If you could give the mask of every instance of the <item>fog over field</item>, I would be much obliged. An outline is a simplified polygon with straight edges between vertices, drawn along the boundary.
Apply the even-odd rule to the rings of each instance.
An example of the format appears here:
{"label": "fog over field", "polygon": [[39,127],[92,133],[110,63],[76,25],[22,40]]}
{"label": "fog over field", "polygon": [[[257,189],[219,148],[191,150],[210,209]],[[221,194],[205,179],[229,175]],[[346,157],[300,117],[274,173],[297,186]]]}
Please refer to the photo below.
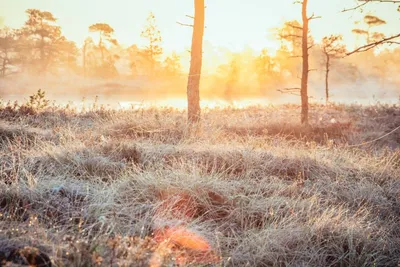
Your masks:
{"label": "fog over field", "polygon": [[286,0],[275,1],[255,0],[119,0],[109,1],[87,0],[0,0],[0,266],[63,267],[184,267],[188,266],[237,267],[400,267],[400,1],[362,0]]}

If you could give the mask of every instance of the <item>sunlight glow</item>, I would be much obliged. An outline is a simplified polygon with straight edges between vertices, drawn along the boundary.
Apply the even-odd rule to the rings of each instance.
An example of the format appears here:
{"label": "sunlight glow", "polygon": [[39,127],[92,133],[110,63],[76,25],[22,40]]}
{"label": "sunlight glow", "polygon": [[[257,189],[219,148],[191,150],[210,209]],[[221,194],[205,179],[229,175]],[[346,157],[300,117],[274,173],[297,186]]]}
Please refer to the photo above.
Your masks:
{"label": "sunlight glow", "polygon": [[[119,104],[120,109],[124,109],[127,110],[131,109],[136,110],[144,108],[148,108],[156,106],[162,108],[172,108],[180,110],[185,110],[187,107],[187,99],[183,98],[172,98],[168,99],[155,101],[144,102],[130,101],[120,101]],[[266,99],[260,98],[255,98],[253,99],[245,99],[237,100],[230,102],[219,99],[212,100],[210,99],[201,100],[200,106],[205,109],[226,108],[230,107],[236,109],[242,109],[253,106],[266,106],[272,103]]]}
{"label": "sunlight glow", "polygon": [[[0,0],[0,17],[4,18],[4,24],[13,27],[20,27],[26,19],[25,9],[34,8],[50,11],[58,18],[58,22],[67,38],[72,40],[81,45],[88,35],[88,26],[97,22],[109,23],[116,31],[116,37],[125,47],[133,44],[144,45],[143,40],[140,36],[149,10],[155,13],[163,39],[163,45],[168,53],[174,50],[183,52],[190,46],[191,32],[189,28],[178,25],[175,21],[186,22],[185,14],[191,14],[193,10],[193,1],[171,0],[167,1],[153,0],[144,1],[128,0],[105,1],[89,0],[84,1],[78,0],[63,1],[43,0],[39,1],[25,0]],[[300,19],[299,7],[290,0],[276,1],[254,0],[245,3],[241,0],[219,0],[210,2],[207,7],[205,42],[211,42],[215,46],[222,46],[237,51],[247,46],[258,51],[264,48],[273,49],[277,44],[271,41],[269,29],[280,26],[285,20]],[[343,8],[353,6],[355,1],[351,0],[340,0],[332,1],[310,0],[309,7],[310,12],[323,17],[311,25],[313,34],[318,39],[330,33],[332,23],[335,23],[335,31],[345,35],[346,40],[352,39],[351,45],[355,44],[351,32],[353,22],[362,18],[363,14],[349,14],[340,12]],[[364,12],[375,11],[377,16],[384,16],[388,23],[384,28],[386,34],[396,31],[398,23],[398,13],[391,5],[377,6],[373,4],[371,8],[366,8]],[[224,20],[220,19],[223,10]]]}

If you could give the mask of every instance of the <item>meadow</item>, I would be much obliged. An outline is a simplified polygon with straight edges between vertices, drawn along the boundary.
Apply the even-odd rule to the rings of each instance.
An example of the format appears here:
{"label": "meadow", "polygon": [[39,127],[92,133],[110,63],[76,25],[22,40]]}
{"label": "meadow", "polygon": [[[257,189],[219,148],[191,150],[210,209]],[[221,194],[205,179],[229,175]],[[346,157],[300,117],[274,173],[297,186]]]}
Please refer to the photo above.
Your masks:
{"label": "meadow", "polygon": [[391,131],[400,125],[400,105],[310,105],[310,128],[303,128],[299,122],[300,107],[296,105],[279,105],[203,109],[201,125],[187,127],[185,111],[172,108],[149,107],[136,109],[116,110],[94,105],[79,111],[70,106],[63,107],[53,106],[38,97],[23,105],[2,103],[0,110],[0,266],[262,266],[400,266],[400,130]]}

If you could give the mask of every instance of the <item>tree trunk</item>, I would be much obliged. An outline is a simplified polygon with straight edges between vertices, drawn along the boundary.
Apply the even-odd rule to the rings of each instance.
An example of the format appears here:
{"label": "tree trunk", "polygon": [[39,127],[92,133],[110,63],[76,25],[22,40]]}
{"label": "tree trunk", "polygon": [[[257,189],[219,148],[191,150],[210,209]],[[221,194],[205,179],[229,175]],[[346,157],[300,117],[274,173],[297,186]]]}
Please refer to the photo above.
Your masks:
{"label": "tree trunk", "polygon": [[[40,71],[42,74],[45,70],[45,55],[44,51],[45,45],[45,38],[43,34],[40,34],[40,39],[41,37],[40,44],[40,48],[39,46],[40,52]],[[43,20],[41,20],[41,26],[40,30],[43,30]]]}
{"label": "tree trunk", "polygon": [[330,67],[330,57],[328,53],[324,54],[326,55],[326,64],[325,68],[326,66],[325,83],[325,88],[326,100],[326,104],[328,104],[329,100],[329,83],[328,83]]}
{"label": "tree trunk", "polygon": [[204,31],[205,9],[204,0],[194,0],[195,9],[195,13],[193,30],[191,52],[190,72],[189,73],[187,89],[188,109],[188,119],[189,123],[195,123],[200,121],[200,99],[199,90],[201,73],[202,63],[202,55],[203,37]]}
{"label": "tree trunk", "polygon": [[104,65],[104,55],[103,46],[102,37],[102,33],[100,33],[99,46],[101,54],[102,64],[103,67]]}
{"label": "tree trunk", "polygon": [[308,125],[308,82],[309,65],[308,58],[308,28],[309,20],[307,16],[307,6],[308,0],[303,0],[302,5],[302,20],[303,24],[302,31],[302,67],[301,90],[301,123],[304,125]]}
{"label": "tree trunk", "polygon": [[6,66],[6,60],[4,57],[1,71],[2,75],[2,78],[5,78]]}
{"label": "tree trunk", "polygon": [[152,79],[155,75],[155,60],[153,51],[154,49],[152,45],[150,45],[150,61],[151,59],[150,64],[150,76]]}
{"label": "tree trunk", "polygon": [[6,74],[6,69],[8,62],[8,51],[7,46],[4,51],[4,56],[2,65],[1,74],[2,72],[2,77],[5,78]]}
{"label": "tree trunk", "polygon": [[84,77],[86,77],[86,73],[87,75],[86,70],[86,48],[87,44],[85,43],[83,47],[83,52],[82,50],[83,56],[83,73]]}
{"label": "tree trunk", "polygon": [[46,68],[45,65],[45,57],[44,48],[45,44],[44,40],[44,36],[41,36],[40,54],[41,68],[41,72],[44,72]]}

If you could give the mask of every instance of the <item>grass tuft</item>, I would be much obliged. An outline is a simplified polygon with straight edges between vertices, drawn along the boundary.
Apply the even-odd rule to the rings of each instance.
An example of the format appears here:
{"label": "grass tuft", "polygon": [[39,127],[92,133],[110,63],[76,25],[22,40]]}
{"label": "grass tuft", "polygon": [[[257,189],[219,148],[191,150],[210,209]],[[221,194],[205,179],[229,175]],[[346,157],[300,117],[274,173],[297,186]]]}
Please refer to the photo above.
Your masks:
{"label": "grass tuft", "polygon": [[71,108],[43,107],[31,114],[10,105],[0,107],[0,265],[68,266],[205,266],[397,266],[400,262],[400,140],[398,131],[366,145],[358,145],[378,138],[398,126],[398,106],[354,106],[336,105],[311,107],[311,128],[304,128],[297,124],[299,106],[286,106],[259,108],[206,110],[203,114],[203,122],[194,130],[186,127],[186,114],[178,110],[153,108],[127,111],[107,110],[94,108],[80,112]]}

